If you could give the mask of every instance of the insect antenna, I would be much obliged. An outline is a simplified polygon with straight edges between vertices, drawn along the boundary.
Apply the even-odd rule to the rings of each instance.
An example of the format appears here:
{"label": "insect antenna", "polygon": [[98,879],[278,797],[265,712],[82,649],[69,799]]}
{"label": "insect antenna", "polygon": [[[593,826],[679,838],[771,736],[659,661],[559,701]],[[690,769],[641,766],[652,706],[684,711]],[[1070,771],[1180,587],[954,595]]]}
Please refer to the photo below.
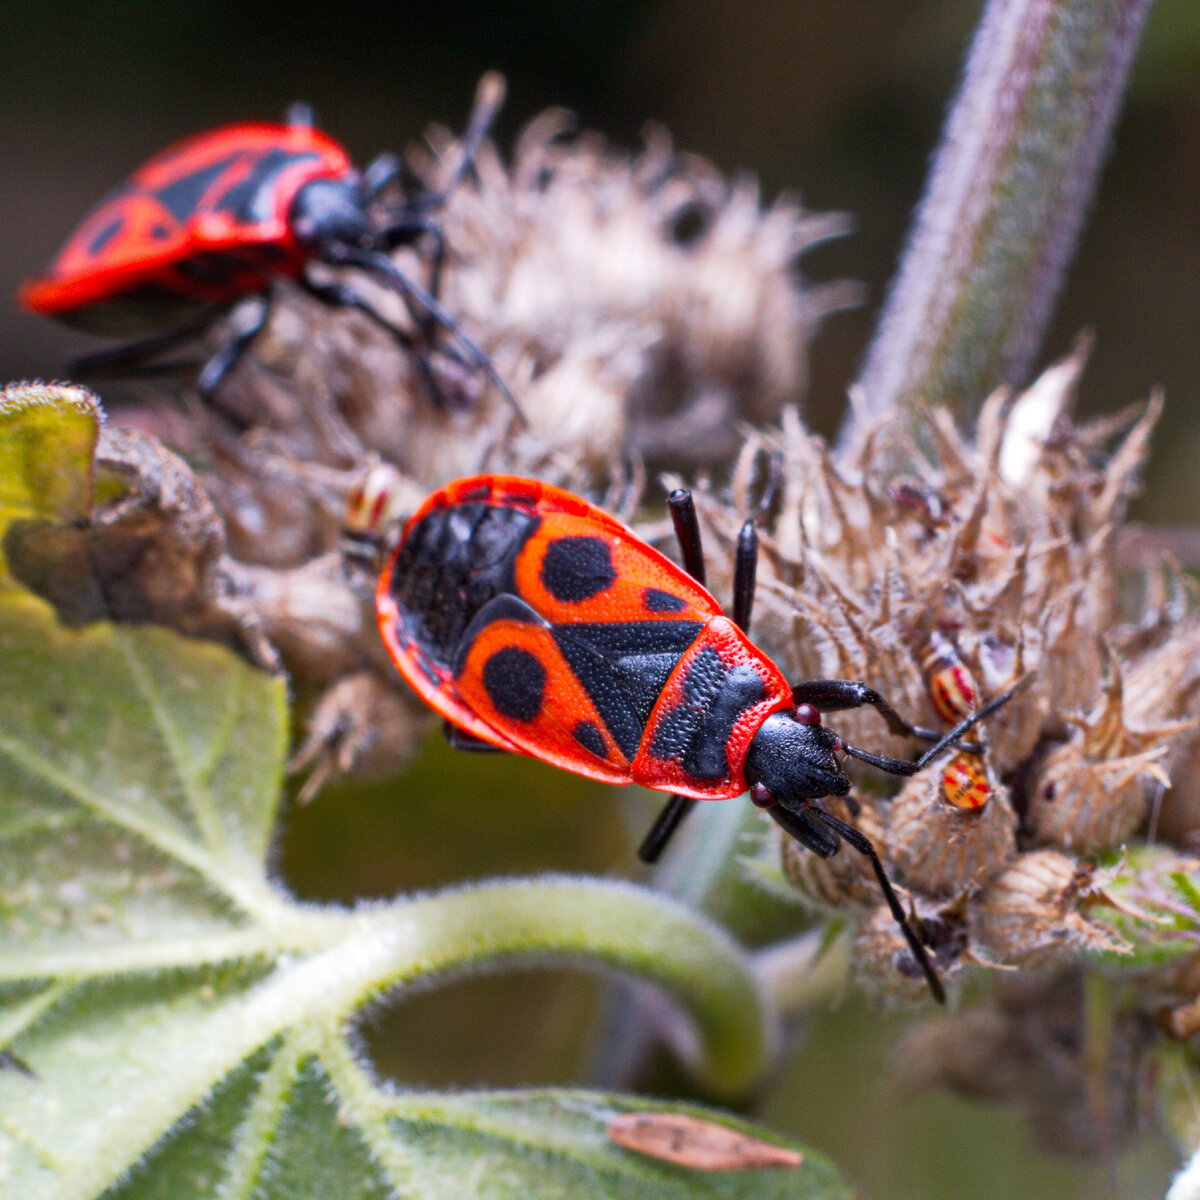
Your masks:
{"label": "insect antenna", "polygon": [[960,722],[944,735],[914,762],[875,754],[844,742],[840,748],[849,756],[874,766],[888,773],[903,776],[911,776],[919,772],[948,748],[959,744],[961,738],[975,726],[1005,704],[1035,676],[1031,672],[1005,691],[995,697],[972,715]]}

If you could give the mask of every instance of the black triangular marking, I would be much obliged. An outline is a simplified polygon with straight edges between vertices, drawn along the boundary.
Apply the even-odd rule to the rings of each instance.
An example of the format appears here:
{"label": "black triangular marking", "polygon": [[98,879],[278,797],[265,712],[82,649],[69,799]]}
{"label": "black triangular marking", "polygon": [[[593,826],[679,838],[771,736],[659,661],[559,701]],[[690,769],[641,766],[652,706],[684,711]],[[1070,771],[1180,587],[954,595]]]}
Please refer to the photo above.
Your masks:
{"label": "black triangular marking", "polygon": [[633,760],[651,713],[673,669],[703,628],[703,621],[648,621],[644,622],[562,624],[551,628],[556,642],[626,758]]}
{"label": "black triangular marking", "polygon": [[228,155],[175,180],[158,189],[154,194],[157,200],[182,224],[194,215],[196,207],[207,188],[239,157],[240,152]]}

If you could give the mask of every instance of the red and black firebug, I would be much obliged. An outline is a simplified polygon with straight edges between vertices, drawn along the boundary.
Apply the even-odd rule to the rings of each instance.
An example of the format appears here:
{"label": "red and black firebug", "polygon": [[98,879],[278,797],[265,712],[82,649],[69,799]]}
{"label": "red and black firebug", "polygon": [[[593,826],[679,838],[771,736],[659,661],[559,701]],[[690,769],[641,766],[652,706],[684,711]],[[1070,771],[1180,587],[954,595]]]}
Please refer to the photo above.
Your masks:
{"label": "red and black firebug", "polygon": [[[611,783],[637,783],[673,796],[639,850],[644,861],[654,861],[695,801],[732,798],[746,792],[793,838],[821,856],[832,856],[843,839],[869,859],[885,897],[938,1001],[945,995],[925,948],[911,928],[872,843],[861,832],[821,808],[822,797],[847,795],[851,785],[837,758],[844,754],[905,777],[921,770],[1010,697],[1006,691],[944,734],[912,726],[876,691],[860,681],[818,680],[789,685],[779,668],[747,638],[758,546],[753,521],[746,522],[739,539],[731,620],[705,588],[699,530],[690,494],[677,490],[669,501],[687,570],[681,568],[598,507],[555,486],[513,476],[485,475],[455,481],[430,496],[410,520],[377,587],[376,601],[381,636],[398,669],[423,699],[446,720],[448,737],[461,748],[494,748],[531,755],[583,776]],[[936,743],[915,762],[876,755],[844,742],[822,722],[820,713],[873,706],[893,733]]]}
{"label": "red and black firebug", "polygon": [[[80,373],[126,373],[199,334],[220,314],[238,307],[230,338],[204,366],[196,382],[201,396],[209,397],[266,323],[272,280],[290,277],[321,302],[358,309],[386,327],[414,353],[435,398],[443,399],[417,336],[399,328],[350,283],[313,278],[308,269],[313,262],[358,268],[401,295],[423,335],[440,326],[453,336],[447,351],[469,368],[485,371],[519,413],[519,407],[486,355],[459,327],[437,298],[444,249],[437,212],[469,167],[503,97],[503,78],[493,73],[483,78],[463,142],[457,169],[443,189],[408,196],[398,208],[381,200],[400,178],[399,161],[385,154],[360,173],[340,144],[314,128],[307,106],[294,105],[288,124],[247,123],[231,125],[185,139],[152,157],[100,202],[71,235],[41,277],[26,283],[18,294],[23,306],[90,332],[117,337],[154,336],[76,360],[71,369]],[[431,286],[424,288],[397,268],[387,252],[422,239],[432,244]]]}

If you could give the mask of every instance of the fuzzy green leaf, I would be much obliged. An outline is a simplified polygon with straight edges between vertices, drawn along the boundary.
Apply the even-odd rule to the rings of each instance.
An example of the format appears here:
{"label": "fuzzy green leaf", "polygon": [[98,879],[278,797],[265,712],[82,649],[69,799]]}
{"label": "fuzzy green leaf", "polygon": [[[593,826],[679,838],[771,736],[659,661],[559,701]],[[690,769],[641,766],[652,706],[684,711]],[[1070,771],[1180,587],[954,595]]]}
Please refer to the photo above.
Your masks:
{"label": "fuzzy green leaf", "polygon": [[[82,388],[60,385],[16,384],[0,389],[0,542],[10,522],[18,518],[43,518],[66,522],[81,518],[90,511],[94,452],[103,415],[94,397]],[[7,572],[0,566],[0,589],[11,586]]]}
{"label": "fuzzy green leaf", "polygon": [[344,1035],[358,1008],[383,991],[535,956],[635,972],[668,988],[692,1016],[694,1066],[719,1093],[745,1090],[769,1061],[771,1011],[742,952],[719,928],[674,902],[632,885],[579,879],[504,881],[350,910],[297,905],[265,872],[281,777],[287,718],[283,685],[218,647],[153,628],[62,629],[42,601],[15,592],[0,600],[0,1041],[13,1057],[0,1060],[0,1191],[32,1200],[168,1196],[413,1196],[766,1197],[847,1195],[831,1169],[811,1153],[800,1168],[710,1174],[635,1155],[605,1138],[606,1120],[638,1102],[567,1092],[448,1096],[388,1091],[352,1053]]}

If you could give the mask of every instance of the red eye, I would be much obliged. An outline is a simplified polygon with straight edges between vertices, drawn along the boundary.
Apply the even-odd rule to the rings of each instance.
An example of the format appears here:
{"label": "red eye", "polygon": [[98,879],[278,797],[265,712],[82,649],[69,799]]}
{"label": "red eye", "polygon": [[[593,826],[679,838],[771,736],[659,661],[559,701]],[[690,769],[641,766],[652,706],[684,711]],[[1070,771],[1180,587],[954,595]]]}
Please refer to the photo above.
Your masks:
{"label": "red eye", "polygon": [[819,725],[821,722],[821,717],[819,712],[813,705],[807,704],[799,704],[794,711],[794,719],[799,723],[806,725]]}
{"label": "red eye", "polygon": [[760,782],[755,782],[750,789],[750,799],[757,807],[765,809],[774,805],[775,799],[773,795],[766,785]]}

